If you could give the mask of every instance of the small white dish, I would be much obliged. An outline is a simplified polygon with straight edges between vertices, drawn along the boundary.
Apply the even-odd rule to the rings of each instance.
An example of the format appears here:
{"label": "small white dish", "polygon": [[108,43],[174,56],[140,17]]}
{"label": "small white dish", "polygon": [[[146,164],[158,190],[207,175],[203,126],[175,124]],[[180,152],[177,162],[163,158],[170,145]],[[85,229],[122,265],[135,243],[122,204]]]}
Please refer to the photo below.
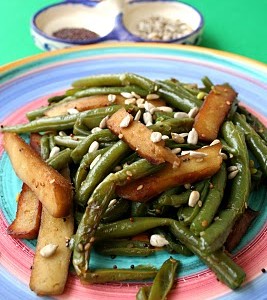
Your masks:
{"label": "small white dish", "polygon": [[[79,45],[84,45],[93,43],[97,43],[113,38],[111,34],[115,26],[115,17],[118,13],[118,11],[111,12],[103,10],[97,1],[76,1],[67,1],[48,6],[40,10],[33,16],[31,24],[31,34],[37,47],[47,51],[52,50],[71,47]],[[65,28],[70,29],[76,28],[90,30],[98,35],[97,38],[68,40],[53,36],[54,33]]]}
{"label": "small white dish", "polygon": [[203,32],[204,22],[202,14],[192,6],[181,2],[170,0],[148,0],[144,1],[132,1],[125,5],[120,21],[125,30],[123,38],[132,41],[177,43],[182,44],[199,44]]}

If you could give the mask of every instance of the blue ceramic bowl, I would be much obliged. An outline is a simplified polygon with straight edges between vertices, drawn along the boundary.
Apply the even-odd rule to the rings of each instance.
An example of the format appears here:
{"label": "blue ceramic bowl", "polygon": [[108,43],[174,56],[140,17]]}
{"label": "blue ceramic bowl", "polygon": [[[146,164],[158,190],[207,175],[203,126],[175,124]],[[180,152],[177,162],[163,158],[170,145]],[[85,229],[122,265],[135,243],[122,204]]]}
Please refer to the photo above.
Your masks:
{"label": "blue ceramic bowl", "polygon": [[[105,0],[101,1],[87,0],[69,0],[48,6],[38,11],[33,17],[31,23],[31,34],[37,47],[47,51],[75,46],[114,41],[157,42],[192,44],[198,44],[202,34],[204,24],[202,15],[196,9],[191,6],[175,0],[140,0],[136,1],[118,0]],[[139,23],[154,16],[159,16],[167,19],[172,22],[178,19],[187,24],[192,29],[180,37],[161,40],[153,38],[145,38],[139,35],[136,29]],[[55,32],[64,28],[82,28],[87,29],[96,33],[99,37],[83,40],[69,40],[60,38],[53,36]]]}

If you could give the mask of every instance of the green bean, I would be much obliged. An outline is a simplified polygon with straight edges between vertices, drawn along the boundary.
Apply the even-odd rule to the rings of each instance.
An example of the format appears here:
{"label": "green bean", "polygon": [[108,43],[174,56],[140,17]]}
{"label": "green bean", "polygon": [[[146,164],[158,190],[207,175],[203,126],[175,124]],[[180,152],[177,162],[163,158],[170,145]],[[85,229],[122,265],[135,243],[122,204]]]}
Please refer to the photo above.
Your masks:
{"label": "green bean", "polygon": [[109,174],[119,162],[121,158],[127,154],[130,150],[128,145],[124,141],[120,140],[106,152],[102,155],[94,167],[91,169],[86,178],[82,183],[78,191],[76,191],[77,195],[76,199],[78,204],[83,206],[87,202],[89,197],[97,185]]}
{"label": "green bean", "polygon": [[114,141],[118,140],[117,136],[116,136],[108,129],[104,129],[100,131],[99,131],[88,136],[82,141],[81,141],[73,151],[71,157],[72,155],[72,158],[75,163],[79,163],[83,157],[87,152],[90,146],[94,141],[103,142],[110,141]]}
{"label": "green bean", "polygon": [[29,121],[31,121],[44,116],[44,112],[45,112],[49,109],[51,108],[48,106],[44,106],[42,107],[41,107],[37,109],[26,113],[26,116]]}
{"label": "green bean", "polygon": [[139,75],[131,73],[124,73],[122,74],[99,75],[97,75],[93,76],[75,81],[72,85],[75,88],[97,87],[102,86],[125,86],[132,84],[132,85],[136,85],[145,90],[149,93],[155,91],[155,83],[149,79]]}
{"label": "green bean", "polygon": [[48,103],[56,103],[66,98],[66,95],[64,94],[62,95],[53,96],[47,99]]}
{"label": "green bean", "polygon": [[74,180],[75,190],[77,191],[79,190],[82,183],[85,180],[90,168],[90,165],[95,158],[99,155],[102,155],[108,151],[111,147],[107,147],[107,148],[100,149],[96,151],[90,153],[86,153],[83,157],[79,166],[75,174]]}
{"label": "green bean", "polygon": [[159,234],[165,238],[168,242],[168,245],[164,246],[164,247],[168,252],[172,253],[176,253],[181,254],[186,256],[190,256],[194,254],[185,246],[178,241],[180,240],[175,239],[171,233],[161,227],[159,227],[155,229],[154,228],[153,233],[158,234]]}
{"label": "green bean", "polygon": [[180,262],[172,258],[170,258],[164,262],[160,268],[156,276],[153,281],[153,283],[150,289],[148,300],[165,300],[171,289],[174,283],[175,277],[176,279],[176,274],[179,263]]}
{"label": "green bean", "polygon": [[145,202],[138,202],[132,201],[131,206],[131,217],[143,217],[147,215],[148,214],[149,204]]}
{"label": "green bean", "polygon": [[190,228],[195,234],[199,234],[200,232],[204,230],[210,225],[214,218],[222,201],[226,184],[227,177],[226,166],[224,162],[223,162],[220,169],[218,173],[213,176],[211,180],[212,187],[209,191],[205,201],[198,215],[194,219],[191,224]]}
{"label": "green bean", "polygon": [[238,105],[238,109],[237,109],[239,113],[245,115],[247,123],[258,133],[265,142],[266,144],[267,142],[267,129],[265,125],[255,116],[247,111],[245,107],[239,106]]}
{"label": "green bean", "polygon": [[86,126],[86,128],[90,129],[90,130],[94,128],[99,126],[100,123],[105,116],[106,115],[100,115],[96,116],[92,116],[85,118],[82,119],[82,125]]}
{"label": "green bean", "polygon": [[122,218],[126,217],[130,210],[130,201],[127,200],[122,198],[120,198],[112,205],[108,206],[108,207],[103,215],[102,220],[101,218],[101,223],[108,223],[116,221]]}
{"label": "green bean", "polygon": [[46,160],[47,163],[55,169],[58,170],[60,170],[64,168],[72,161],[71,158],[71,154],[72,150],[68,148],[66,148],[58,153],[54,156],[51,157]]}
{"label": "green bean", "polygon": [[194,101],[191,99],[186,98],[182,95],[179,95],[176,90],[172,88],[165,83],[160,82],[161,87],[159,88],[158,93],[168,104],[177,109],[185,112],[189,112],[192,108],[196,107],[200,107],[202,105],[202,101],[196,98]]}
{"label": "green bean", "polygon": [[134,218],[133,222],[130,219],[118,221],[110,224],[99,226],[96,235],[97,239],[110,238],[108,239],[126,237],[138,234],[151,229],[161,226],[169,226],[170,231],[188,248],[210,267],[211,270],[215,273],[219,280],[226,284],[229,288],[235,289],[239,287],[242,283],[244,281],[245,275],[244,271],[238,266],[224,253],[220,250],[210,254],[203,253],[199,248],[199,238],[194,235],[190,230],[190,229],[184,226],[179,222],[172,219],[162,218]]}
{"label": "green bean", "polygon": [[[165,192],[159,197],[155,203],[156,203],[161,206],[164,205],[168,205],[177,207],[183,204],[184,204],[188,203],[189,197],[192,191],[193,190],[187,190],[183,192],[179,193],[179,190],[182,189],[178,187]],[[205,181],[202,181],[195,184],[194,189],[195,190],[199,192],[200,192],[203,190],[205,183]],[[174,193],[171,192],[173,191]]]}
{"label": "green bean", "polygon": [[21,124],[13,126],[6,126],[0,129],[0,131],[4,132],[6,131],[20,133],[50,131],[52,130],[57,131],[61,130],[72,129],[78,117],[82,118],[92,116],[99,114],[103,114],[110,115],[112,114],[122,107],[121,105],[113,105],[107,107],[94,109],[82,112],[76,114],[59,116],[52,117],[48,117],[37,119],[25,124]]}
{"label": "green bean", "polygon": [[195,119],[189,118],[183,118],[181,119],[172,118],[159,122],[155,123],[155,124],[148,127],[150,129],[154,131],[158,131],[165,135],[170,135],[171,132],[176,133],[180,133],[189,132],[192,128],[194,120]]}
{"label": "green bean", "polygon": [[110,240],[102,240],[94,244],[94,249],[100,254],[108,256],[114,256],[112,255],[119,256],[148,256],[154,254],[157,250],[154,248],[149,247],[149,245],[144,241],[135,240],[123,239],[114,239]]}
{"label": "green bean", "polygon": [[172,112],[168,112],[156,111],[154,112],[155,122],[157,122],[167,120],[169,119],[174,118],[174,113]]}
{"label": "green bean", "polygon": [[205,91],[208,92],[210,92],[212,88],[214,85],[212,81],[206,76],[204,76],[201,80],[205,87]]}
{"label": "green bean", "polygon": [[155,277],[157,273],[157,270],[152,268],[148,268],[146,269],[142,268],[138,268],[138,266],[133,269],[100,269],[93,271],[88,271],[84,273],[82,277],[80,277],[82,283],[84,284],[103,283],[109,282],[130,281],[138,281],[142,280],[151,279]]}
{"label": "green bean", "polygon": [[45,160],[49,158],[50,152],[49,138],[48,135],[43,135],[41,138],[40,142],[41,148],[41,157]]}
{"label": "green bean", "polygon": [[96,230],[110,201],[115,197],[115,189],[117,184],[122,185],[126,183],[129,179],[129,172],[131,172],[131,179],[134,180],[151,174],[161,168],[161,166],[156,166],[151,164],[144,159],[138,161],[118,172],[113,174],[109,174],[96,188],[88,201],[85,211],[74,238],[73,261],[73,265],[78,275],[80,275],[88,269],[88,260]]}
{"label": "green bean", "polygon": [[[83,118],[79,117],[78,117],[73,126],[73,134],[78,135],[86,136],[90,134],[91,133],[87,126],[86,127],[83,123]],[[93,118],[95,118],[94,116]]]}
{"label": "green bean", "polygon": [[[162,86],[165,86],[165,88],[170,89],[171,89],[177,93],[177,94],[186,99],[188,99],[194,102],[196,101],[198,102],[197,96],[191,93],[178,81],[175,82],[171,80],[165,80],[160,82]],[[200,105],[200,102],[199,103]]]}
{"label": "green bean", "polygon": [[237,265],[228,255],[221,250],[218,250],[208,255],[204,255],[202,251],[196,246],[188,245],[188,248],[198,256],[216,275],[219,280],[233,290],[237,289],[241,286],[245,279],[246,275],[242,268]]}
{"label": "green bean", "polygon": [[144,286],[140,287],[136,295],[136,300],[147,300],[149,296],[150,288],[150,286]]}
{"label": "green bean", "polygon": [[55,145],[63,147],[72,148],[70,149],[75,149],[78,145],[80,142],[82,140],[74,137],[68,136],[55,136],[54,139]]}
{"label": "green bean", "polygon": [[256,158],[259,163],[261,169],[263,173],[267,176],[267,145],[256,132],[246,121],[247,120],[240,115],[240,114],[236,113],[233,119],[234,123],[238,125],[239,125],[240,129],[244,132],[247,144],[249,148]]}
{"label": "green bean", "polygon": [[49,133],[48,137],[49,135],[49,146],[51,150],[56,146],[54,138],[55,137],[55,133],[53,132],[54,133]]}
{"label": "green bean", "polygon": [[185,144],[177,143],[173,140],[172,139],[168,139],[166,140],[165,141],[165,146],[171,149],[178,148],[180,148],[186,150],[192,150],[199,149],[201,144],[201,143],[196,144],[198,145],[183,143]]}
{"label": "green bean", "polygon": [[205,231],[203,235],[201,235],[200,242],[200,249],[206,252],[212,252],[222,247],[228,236],[235,222],[243,213],[247,204],[250,191],[251,181],[249,166],[249,158],[243,133],[230,121],[226,121],[222,127],[222,135],[232,148],[236,150],[238,154],[231,159],[232,164],[237,166],[239,171],[232,181],[230,192],[228,198],[227,208],[219,212],[218,217]]}
{"label": "green bean", "polygon": [[77,98],[81,98],[96,95],[120,94],[124,92],[129,92],[127,93],[133,92],[143,97],[144,97],[147,95],[147,91],[137,86],[133,85],[128,85],[130,86],[118,87],[91,87],[81,90],[76,91],[74,95]]}

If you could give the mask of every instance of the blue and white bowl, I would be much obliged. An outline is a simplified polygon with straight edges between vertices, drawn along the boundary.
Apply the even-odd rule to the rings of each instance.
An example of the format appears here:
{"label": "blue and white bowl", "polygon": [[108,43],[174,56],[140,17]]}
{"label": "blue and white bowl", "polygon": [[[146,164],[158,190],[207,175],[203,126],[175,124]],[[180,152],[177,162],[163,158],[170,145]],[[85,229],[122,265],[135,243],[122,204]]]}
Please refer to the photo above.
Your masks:
{"label": "blue and white bowl", "polygon": [[[184,3],[173,0],[136,0],[132,1],[122,0],[104,0],[100,1],[88,0],[69,0],[48,6],[40,10],[33,16],[31,24],[31,34],[37,47],[47,51],[75,46],[114,41],[154,42],[174,43],[185,44],[199,44],[203,30],[204,25],[203,16],[193,7]],[[191,28],[190,32],[184,34],[176,38],[164,39],[145,38],[138,34],[136,29],[142,20],[148,19],[155,16],[159,16],[171,21],[179,20],[186,24]],[[86,40],[69,40],[63,39],[53,36],[53,33],[64,28],[83,28],[94,32],[100,37]]]}
{"label": "blue and white bowl", "polygon": [[[64,48],[101,42],[109,40],[115,40],[111,33],[114,31],[116,18],[118,11],[109,11],[102,10],[100,4],[96,1],[85,1],[79,0],[79,1],[71,0],[48,6],[38,11],[33,17],[31,23],[31,34],[37,47],[47,51]],[[85,28],[98,34],[99,38],[84,40],[67,40],[59,38],[53,36],[53,33],[64,28]]]}

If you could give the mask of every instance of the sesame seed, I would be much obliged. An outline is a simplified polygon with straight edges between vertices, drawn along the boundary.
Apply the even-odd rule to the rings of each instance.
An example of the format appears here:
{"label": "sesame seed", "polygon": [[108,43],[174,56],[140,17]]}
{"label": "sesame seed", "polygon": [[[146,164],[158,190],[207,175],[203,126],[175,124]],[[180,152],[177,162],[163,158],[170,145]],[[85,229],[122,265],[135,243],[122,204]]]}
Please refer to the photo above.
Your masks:
{"label": "sesame seed", "polygon": [[139,185],[137,188],[137,190],[141,190],[143,187],[143,185]]}
{"label": "sesame seed", "polygon": [[190,189],[191,188],[191,184],[189,183],[185,183],[187,184],[184,184],[185,189]]}
{"label": "sesame seed", "polygon": [[112,199],[109,203],[108,207],[110,207],[116,204],[117,203],[117,199]]}
{"label": "sesame seed", "polygon": [[59,131],[58,135],[59,133],[59,136],[64,137],[62,136],[67,136],[67,134],[63,131]]}
{"label": "sesame seed", "polygon": [[126,175],[131,176],[129,177],[133,176],[133,175],[131,171],[126,171]]}
{"label": "sesame seed", "polygon": [[121,139],[123,138],[123,134],[119,134],[118,136],[120,140]]}

